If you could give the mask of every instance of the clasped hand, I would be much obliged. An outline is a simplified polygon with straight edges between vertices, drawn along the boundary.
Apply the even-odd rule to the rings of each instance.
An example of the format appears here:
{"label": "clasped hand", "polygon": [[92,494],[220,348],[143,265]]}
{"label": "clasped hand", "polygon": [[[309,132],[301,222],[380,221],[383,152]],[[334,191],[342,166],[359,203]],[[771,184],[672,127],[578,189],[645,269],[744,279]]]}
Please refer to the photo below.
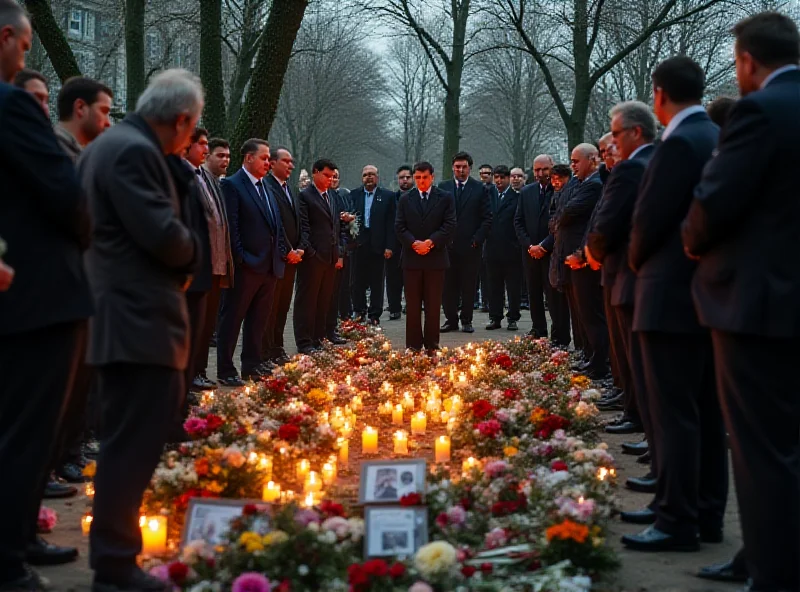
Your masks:
{"label": "clasped hand", "polygon": [[418,254],[423,256],[428,254],[433,246],[433,242],[429,240],[423,241],[416,240],[412,245],[412,249]]}

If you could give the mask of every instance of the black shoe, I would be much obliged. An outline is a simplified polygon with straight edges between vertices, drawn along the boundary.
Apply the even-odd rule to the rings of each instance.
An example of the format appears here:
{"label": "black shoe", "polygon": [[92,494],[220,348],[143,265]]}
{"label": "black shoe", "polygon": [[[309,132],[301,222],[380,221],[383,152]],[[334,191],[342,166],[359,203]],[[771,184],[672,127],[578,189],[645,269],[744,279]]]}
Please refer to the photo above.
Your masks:
{"label": "black shoe", "polygon": [[631,477],[626,480],[625,485],[630,490],[643,493],[656,493],[657,480],[650,472],[642,478]]}
{"label": "black shoe", "polygon": [[366,314],[356,314],[354,318],[354,322],[364,324],[366,324],[367,320]]}
{"label": "black shoe", "polygon": [[652,526],[650,526],[639,534],[622,536],[622,541],[630,550],[647,551],[676,551],[689,552],[698,551],[700,547],[698,537],[678,538],[663,532]]}
{"label": "black shoe", "polygon": [[531,329],[527,334],[527,335],[538,339],[539,338],[542,336],[534,329]]}
{"label": "black shoe", "polygon": [[223,386],[230,387],[241,387],[245,386],[245,382],[235,375],[228,377],[218,377],[218,383]]}
{"label": "black shoe", "polygon": [[649,465],[650,464],[652,459],[651,454],[649,451],[644,454],[638,457],[636,460],[637,463]]}
{"label": "black shoe", "polygon": [[699,529],[699,534],[701,542],[714,544],[723,542],[723,529],[720,527],[707,527],[701,526]]}
{"label": "black shoe", "polygon": [[579,360],[571,366],[572,370],[578,372],[584,372],[591,367],[591,362],[586,360]]}
{"label": "black shoe", "polygon": [[487,330],[493,330],[502,328],[502,325],[500,321],[498,321],[492,320],[490,323],[485,326],[486,331]]}
{"label": "black shoe", "polygon": [[51,544],[46,541],[37,535],[35,542],[29,544],[26,548],[26,554],[25,561],[30,564],[40,566],[55,565],[59,565],[75,561],[78,557],[78,549],[73,547],[63,547]]}
{"label": "black shoe", "polygon": [[640,422],[635,422],[630,420],[626,420],[619,423],[605,426],[604,431],[611,434],[622,434],[643,433],[643,427]]}
{"label": "black shoe", "polygon": [[485,313],[489,313],[490,309],[489,309],[488,305],[483,305],[480,309],[481,312]]}
{"label": "black shoe", "polygon": [[83,468],[74,463],[67,463],[57,469],[56,474],[58,477],[70,483],[83,483],[89,480],[88,478],[83,475]]}
{"label": "black shoe", "polygon": [[602,411],[615,411],[624,409],[623,404],[623,400],[624,396],[621,392],[621,394],[614,396],[609,397],[602,399],[595,404],[597,408]]}
{"label": "black shoe", "polygon": [[333,334],[327,337],[327,338],[332,344],[337,345],[343,345],[348,343],[348,341],[337,334]]}
{"label": "black shoe", "polygon": [[62,482],[52,477],[48,482],[45,489],[43,497],[46,499],[56,499],[69,498],[77,495],[78,491],[77,487]]}
{"label": "black shoe", "polygon": [[596,370],[586,371],[586,376],[591,380],[595,382],[600,382],[608,380],[610,377],[610,372],[606,367],[601,370]]}
{"label": "black shoe", "polygon": [[656,513],[648,507],[637,511],[624,511],[620,513],[620,520],[627,523],[647,525],[655,523],[656,519]]}
{"label": "black shoe", "polygon": [[278,366],[282,366],[290,362],[291,360],[289,356],[285,354],[282,354],[273,360],[274,363]]}
{"label": "black shoe", "polygon": [[96,574],[92,586],[92,592],[168,592],[172,589],[172,585],[167,583],[144,572],[140,568],[136,567],[127,577],[121,578],[105,578]]}
{"label": "black shoe", "polygon": [[213,389],[216,385],[206,377],[200,374],[198,374],[193,380],[192,385],[199,389]]}
{"label": "black shoe", "polygon": [[311,356],[318,352],[319,350],[318,348],[311,346],[305,346],[307,347],[298,348],[298,353]]}
{"label": "black shoe", "polygon": [[397,312],[398,313],[390,313],[389,318],[389,320],[398,320],[402,317],[401,313]]}
{"label": "black shoe", "polygon": [[530,308],[528,304],[526,303],[521,303],[520,306],[520,310],[530,310]]}
{"label": "black shoe", "polygon": [[465,333],[474,333],[474,329],[472,324],[470,323],[462,323],[462,327],[461,331]]}
{"label": "black shoe", "polygon": [[455,331],[459,330],[458,329],[458,324],[452,324],[448,321],[443,324],[440,328],[440,333],[445,333]]}
{"label": "black shoe", "polygon": [[380,324],[380,320],[377,318],[373,318],[369,320],[369,324],[373,326],[379,326]]}
{"label": "black shoe", "polygon": [[82,444],[82,452],[86,457],[95,458],[99,453],[99,442],[92,439],[87,441]]}
{"label": "black shoe", "polygon": [[46,578],[42,576],[28,565],[23,565],[24,574],[18,578],[7,582],[0,583],[0,592],[42,592],[50,589],[50,581]]}
{"label": "black shoe", "polygon": [[507,328],[508,331],[516,331],[518,330],[518,326],[516,321],[508,321]]}
{"label": "black shoe", "polygon": [[623,442],[621,446],[623,453],[633,455],[639,456],[648,452],[649,448],[646,440],[641,440],[643,441],[632,443],[634,442]]}
{"label": "black shoe", "polygon": [[723,563],[710,565],[702,568],[696,573],[696,577],[709,580],[723,582],[734,582],[743,583],[747,581],[749,576],[745,564],[737,561],[736,559]]}

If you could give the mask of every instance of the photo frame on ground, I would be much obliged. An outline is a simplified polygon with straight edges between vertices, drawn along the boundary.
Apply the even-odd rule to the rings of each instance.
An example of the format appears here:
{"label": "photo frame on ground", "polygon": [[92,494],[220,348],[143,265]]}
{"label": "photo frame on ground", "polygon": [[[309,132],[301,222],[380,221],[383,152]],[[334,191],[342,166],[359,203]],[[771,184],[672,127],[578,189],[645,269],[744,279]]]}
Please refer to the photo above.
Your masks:
{"label": "photo frame on ground", "polygon": [[426,459],[410,459],[406,460],[384,460],[368,461],[361,463],[359,498],[359,504],[386,504],[397,503],[405,495],[411,493],[418,493],[424,496],[426,480]]}
{"label": "photo frame on ground", "polygon": [[364,555],[366,559],[392,557],[412,557],[420,547],[427,543],[428,535],[428,529],[427,508],[423,506],[368,506],[365,510],[365,524]]}
{"label": "photo frame on ground", "polygon": [[[192,541],[203,540],[211,545],[217,545],[223,543],[231,520],[242,515],[243,507],[250,504],[264,507],[270,505],[258,500],[196,498],[190,498],[187,510],[181,540],[181,547]],[[265,535],[271,529],[271,525],[266,517],[259,517],[260,523],[255,525],[253,530]]]}

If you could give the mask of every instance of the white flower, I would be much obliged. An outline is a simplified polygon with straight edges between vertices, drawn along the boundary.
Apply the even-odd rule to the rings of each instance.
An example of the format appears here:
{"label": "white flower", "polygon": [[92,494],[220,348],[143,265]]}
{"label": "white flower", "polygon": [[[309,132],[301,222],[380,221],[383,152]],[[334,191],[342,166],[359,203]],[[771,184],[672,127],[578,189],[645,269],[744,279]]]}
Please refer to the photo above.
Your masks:
{"label": "white flower", "polygon": [[436,541],[423,546],[419,549],[414,559],[415,566],[424,577],[430,577],[448,572],[456,564],[457,556],[455,548],[450,544],[444,541]]}
{"label": "white flower", "polygon": [[298,567],[298,574],[302,577],[308,575],[309,571],[309,567],[303,564]]}
{"label": "white flower", "polygon": [[358,542],[364,535],[365,529],[365,525],[363,519],[359,518],[351,518],[347,520],[350,532],[350,537],[354,542]]}

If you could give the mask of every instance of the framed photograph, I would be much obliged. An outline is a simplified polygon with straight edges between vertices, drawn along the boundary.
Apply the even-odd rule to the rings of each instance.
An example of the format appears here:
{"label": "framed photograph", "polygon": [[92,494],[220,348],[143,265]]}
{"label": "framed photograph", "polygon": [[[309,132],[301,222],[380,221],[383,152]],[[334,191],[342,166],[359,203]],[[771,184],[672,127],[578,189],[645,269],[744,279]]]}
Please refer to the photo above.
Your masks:
{"label": "framed photograph", "polygon": [[[252,504],[260,506],[270,505],[258,500],[224,499],[190,498],[186,514],[181,541],[181,546],[196,540],[203,540],[212,545],[217,545],[224,542],[224,538],[228,531],[231,520],[242,515],[242,510],[245,505]],[[253,529],[263,535],[270,531],[271,526],[267,517],[260,517],[259,522]]]}
{"label": "framed photograph", "polygon": [[410,459],[408,460],[385,460],[369,461],[361,463],[361,472],[359,502],[363,504],[376,503],[387,504],[396,503],[405,495],[411,493],[425,494],[426,472],[426,459]]}
{"label": "framed photograph", "polygon": [[427,508],[422,506],[403,507],[393,506],[368,506],[365,512],[365,558],[400,557],[412,557],[420,547],[427,543],[428,528],[427,523]]}

